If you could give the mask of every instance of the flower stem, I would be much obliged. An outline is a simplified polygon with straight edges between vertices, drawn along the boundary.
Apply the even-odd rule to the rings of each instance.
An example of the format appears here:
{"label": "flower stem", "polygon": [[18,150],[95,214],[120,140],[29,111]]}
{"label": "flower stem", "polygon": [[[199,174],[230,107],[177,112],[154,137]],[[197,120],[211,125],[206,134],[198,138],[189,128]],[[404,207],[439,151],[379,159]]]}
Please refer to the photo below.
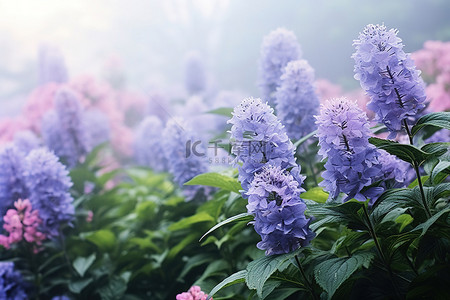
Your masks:
{"label": "flower stem", "polygon": [[[420,191],[423,204],[427,217],[429,219],[432,215],[427,203],[423,187],[423,185],[420,174],[419,167],[418,163],[414,160],[412,164],[416,174]],[[413,138],[408,126],[407,120],[405,119],[403,120],[405,128],[409,138],[410,144],[413,145]]]}
{"label": "flower stem", "polygon": [[310,292],[315,300],[319,300],[318,296],[315,294],[311,283],[309,281],[305,273],[303,268],[297,255],[294,255],[295,259],[299,267],[299,269],[302,275],[305,280],[306,284],[308,287],[310,291]]}

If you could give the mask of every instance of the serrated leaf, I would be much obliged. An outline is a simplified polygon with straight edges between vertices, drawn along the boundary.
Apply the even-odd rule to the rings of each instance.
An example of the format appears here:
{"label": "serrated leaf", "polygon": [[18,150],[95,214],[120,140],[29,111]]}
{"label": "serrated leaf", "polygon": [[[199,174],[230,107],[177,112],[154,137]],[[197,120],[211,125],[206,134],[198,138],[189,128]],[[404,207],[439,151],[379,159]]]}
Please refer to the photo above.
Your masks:
{"label": "serrated leaf", "polygon": [[194,224],[202,222],[214,222],[215,220],[214,218],[207,213],[203,211],[192,216],[184,218],[177,222],[172,224],[169,226],[169,230],[174,231],[178,230],[185,229],[191,225]]}
{"label": "serrated leaf", "polygon": [[215,225],[202,236],[199,241],[200,241],[206,236],[217,229],[227,224],[234,222],[249,222],[253,220],[253,215],[249,213],[241,213],[241,214],[231,217]]}
{"label": "serrated leaf", "polygon": [[246,282],[249,289],[256,289],[258,295],[261,299],[263,295],[263,288],[265,283],[269,278],[275,271],[283,266],[286,267],[285,262],[296,255],[298,251],[295,251],[287,254],[266,256],[260,258],[249,263],[247,267],[247,271]]}
{"label": "serrated leaf", "polygon": [[221,189],[234,192],[239,193],[242,188],[240,182],[235,178],[231,177],[218,173],[210,172],[212,173],[205,173],[198,175],[183,185],[202,185],[221,188]]}
{"label": "serrated leaf", "polygon": [[209,292],[207,300],[211,299],[211,297],[215,295],[217,292],[226,287],[229,286],[239,283],[245,282],[245,279],[247,275],[247,270],[241,270],[231,275],[218,284]]}
{"label": "serrated leaf", "polygon": [[329,259],[317,265],[314,270],[315,277],[318,284],[327,292],[330,299],[343,282],[349,278],[357,269],[363,266],[367,268],[374,256],[373,253],[367,252],[362,253],[354,253],[351,257],[341,258],[337,258]]}
{"label": "serrated leaf", "polygon": [[225,107],[221,107],[223,108],[219,108],[206,112],[206,113],[210,114],[214,114],[224,116],[230,118],[232,117],[233,108]]}
{"label": "serrated leaf", "polygon": [[97,255],[93,254],[87,257],[77,257],[73,263],[73,266],[74,268],[81,277],[84,277],[85,272],[86,272],[95,260],[96,256]]}
{"label": "serrated leaf", "polygon": [[307,199],[312,200],[319,203],[325,203],[327,200],[329,196],[329,194],[324,191],[322,187],[314,187],[303,193],[299,196],[303,199]]}
{"label": "serrated leaf", "polygon": [[448,129],[450,130],[450,112],[438,112],[434,113],[431,113],[424,116],[420,118],[412,128],[411,130],[411,134],[414,135],[422,128],[425,126],[431,126]]}

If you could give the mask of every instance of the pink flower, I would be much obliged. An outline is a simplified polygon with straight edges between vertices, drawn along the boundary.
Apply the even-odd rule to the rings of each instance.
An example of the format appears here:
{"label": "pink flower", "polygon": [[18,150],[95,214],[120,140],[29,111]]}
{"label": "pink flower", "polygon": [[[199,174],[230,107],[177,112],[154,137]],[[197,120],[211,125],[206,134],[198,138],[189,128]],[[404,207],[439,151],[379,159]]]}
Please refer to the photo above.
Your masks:
{"label": "pink flower", "polygon": [[176,300],[206,300],[208,296],[208,295],[203,292],[199,286],[193,286],[187,291],[189,292],[184,292],[176,296]]}
{"label": "pink flower", "polygon": [[[10,236],[0,235],[0,244],[9,249],[11,244],[17,243],[25,239],[26,242],[35,244],[39,246],[42,245],[42,241],[46,238],[45,234],[39,231],[38,227],[42,222],[39,216],[39,210],[32,210],[32,205],[28,199],[22,200],[20,199],[14,203],[15,209],[9,209],[4,217],[3,216],[4,222],[3,228],[9,233]],[[33,250],[38,251],[37,246]]]}
{"label": "pink flower", "polygon": [[90,223],[91,222],[92,222],[94,214],[93,213],[91,210],[89,210],[86,218],[86,222]]}

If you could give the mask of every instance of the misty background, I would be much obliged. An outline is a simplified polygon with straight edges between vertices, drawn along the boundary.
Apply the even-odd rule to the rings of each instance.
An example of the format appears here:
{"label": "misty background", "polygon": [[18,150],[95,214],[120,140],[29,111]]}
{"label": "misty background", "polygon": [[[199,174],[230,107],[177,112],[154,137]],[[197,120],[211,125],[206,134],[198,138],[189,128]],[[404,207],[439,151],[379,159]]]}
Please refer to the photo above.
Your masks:
{"label": "misty background", "polygon": [[316,78],[325,78],[348,89],[356,88],[360,84],[353,79],[352,42],[365,25],[371,23],[383,23],[389,28],[397,28],[408,53],[420,49],[427,40],[450,41],[450,0],[393,0],[370,1],[348,0],[329,1],[323,0],[310,1],[290,0],[176,0],[152,1],[138,0],[116,1],[109,0],[73,1],[44,0],[40,1],[22,0],[0,0],[0,116],[17,114],[25,98],[38,85],[38,49],[46,44],[58,47],[64,56],[70,77],[86,74],[101,76],[108,62],[119,61],[125,72],[127,88],[144,91],[150,87],[160,85],[170,86],[182,83],[184,54],[193,50],[200,51],[218,89],[241,90],[252,96],[260,96],[256,86],[260,45],[264,36],[278,27],[284,27],[295,32],[303,50],[303,56],[316,71]]}

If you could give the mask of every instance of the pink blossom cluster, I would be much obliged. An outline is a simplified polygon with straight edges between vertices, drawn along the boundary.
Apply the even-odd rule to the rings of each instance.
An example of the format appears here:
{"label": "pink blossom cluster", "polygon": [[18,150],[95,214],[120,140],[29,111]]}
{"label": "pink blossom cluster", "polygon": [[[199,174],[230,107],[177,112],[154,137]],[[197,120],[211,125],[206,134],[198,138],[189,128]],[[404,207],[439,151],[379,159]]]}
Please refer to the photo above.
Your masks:
{"label": "pink blossom cluster", "polygon": [[432,41],[428,41],[424,43],[424,48],[413,53],[412,56],[417,66],[422,72],[422,76],[429,84],[426,89],[427,98],[430,100],[429,109],[432,111],[441,111],[450,110],[450,42]]}
{"label": "pink blossom cluster", "polygon": [[187,291],[189,292],[184,292],[176,296],[176,300],[206,300],[208,296],[208,295],[203,292],[199,286],[193,286]]}
{"label": "pink blossom cluster", "polygon": [[[47,237],[37,229],[42,222],[38,210],[32,210],[32,205],[28,199],[22,200],[20,199],[14,203],[15,209],[9,209],[3,218],[4,222],[3,227],[9,234],[8,236],[0,235],[0,245],[4,246],[8,250],[12,244],[17,243],[24,240],[29,243],[33,243],[38,246],[42,245],[42,241]],[[34,251],[38,251],[36,247]]]}

